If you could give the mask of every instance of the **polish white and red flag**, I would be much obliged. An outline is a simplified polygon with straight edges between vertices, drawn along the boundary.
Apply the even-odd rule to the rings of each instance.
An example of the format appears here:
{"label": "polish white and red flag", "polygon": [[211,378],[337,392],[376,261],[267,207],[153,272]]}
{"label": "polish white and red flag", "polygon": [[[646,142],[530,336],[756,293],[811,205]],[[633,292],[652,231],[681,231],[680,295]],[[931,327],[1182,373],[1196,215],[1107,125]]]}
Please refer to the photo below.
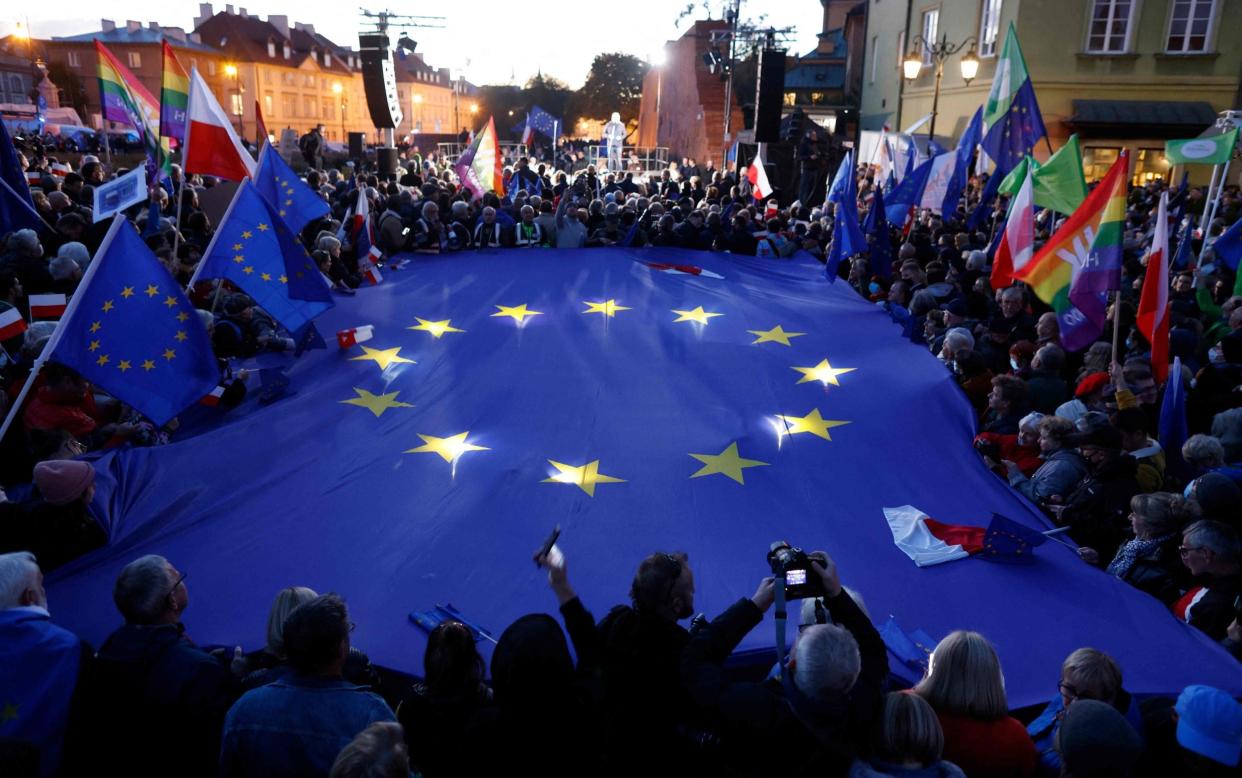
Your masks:
{"label": "polish white and red flag", "polygon": [[982,527],[948,524],[935,520],[913,506],[907,505],[894,508],[884,508],[884,513],[893,535],[895,544],[914,561],[917,566],[923,567],[966,558],[983,550],[986,528]]}
{"label": "polish white and red flag", "polygon": [[1034,221],[1033,180],[1029,167],[1026,176],[1010,207],[1003,233],[995,254],[991,276],[991,285],[993,289],[1000,289],[1012,285],[1018,272],[1028,264],[1033,257],[1034,239]]}
{"label": "polish white and red flag", "polygon": [[31,319],[58,319],[64,314],[67,307],[67,299],[65,294],[38,294],[28,296]]}
{"label": "polish white and red flag", "polygon": [[187,174],[206,174],[233,181],[239,181],[253,176],[256,163],[234,130],[231,121],[197,70],[193,67],[190,77],[190,85],[186,115],[184,159],[183,167]]}
{"label": "polish white and red flag", "polygon": [[0,341],[4,341],[17,336],[26,331],[27,325],[20,312],[16,307],[9,307],[0,312]]}
{"label": "polish white and red flag", "polygon": [[346,349],[354,345],[368,341],[372,339],[374,332],[373,325],[365,325],[357,327],[341,330],[337,332],[337,338],[338,344],[341,349]]}
{"label": "polish white and red flag", "polygon": [[1147,264],[1137,316],[1137,326],[1151,345],[1151,363],[1153,376],[1159,384],[1168,378],[1169,362],[1169,259],[1167,205],[1167,191],[1161,193],[1153,237],[1147,258]]}
{"label": "polish white and red flag", "polygon": [[753,197],[759,201],[765,199],[771,195],[772,191],[763,162],[761,154],[757,153],[755,159],[747,170],[746,176],[751,185]]}

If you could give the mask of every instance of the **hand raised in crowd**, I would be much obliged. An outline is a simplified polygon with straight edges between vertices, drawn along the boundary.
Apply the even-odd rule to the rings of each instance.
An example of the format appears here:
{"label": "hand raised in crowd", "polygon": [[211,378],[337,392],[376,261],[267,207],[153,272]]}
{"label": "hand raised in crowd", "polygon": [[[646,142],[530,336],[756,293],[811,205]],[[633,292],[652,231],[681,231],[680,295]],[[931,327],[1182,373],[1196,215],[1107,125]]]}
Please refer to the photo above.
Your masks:
{"label": "hand raised in crowd", "polygon": [[548,573],[548,580],[550,587],[557,596],[558,603],[562,605],[572,600],[577,596],[568,581],[567,572],[567,564],[565,556],[558,546],[554,544],[546,554],[536,554],[534,560],[540,567],[546,569]]}
{"label": "hand raised in crowd", "polygon": [[814,551],[807,556],[812,562],[812,568],[821,578],[827,596],[831,598],[839,595],[843,589],[835,562],[825,551]]}
{"label": "hand raised in crowd", "polygon": [[768,576],[761,579],[757,589],[751,600],[761,612],[765,612],[773,605],[775,598],[775,578]]}

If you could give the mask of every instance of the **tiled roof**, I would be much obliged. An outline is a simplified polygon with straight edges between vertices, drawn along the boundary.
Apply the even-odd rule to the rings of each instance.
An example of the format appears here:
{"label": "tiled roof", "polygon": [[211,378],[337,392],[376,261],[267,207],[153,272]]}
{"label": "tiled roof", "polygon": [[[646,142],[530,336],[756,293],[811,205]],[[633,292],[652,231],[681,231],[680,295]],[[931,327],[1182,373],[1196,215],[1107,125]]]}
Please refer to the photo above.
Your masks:
{"label": "tiled roof", "polygon": [[[278,65],[297,68],[311,55],[312,50],[322,51],[327,50],[316,38],[303,30],[290,29],[287,37],[276,27],[269,22],[253,17],[244,17],[234,14],[218,13],[195,28],[205,44],[218,47],[230,55],[245,61]],[[326,67],[320,59],[315,62],[322,70],[344,74],[351,72],[344,62],[333,56]],[[275,43],[275,56],[268,55],[268,41]],[[290,48],[290,56],[287,60],[283,55],[283,47],[287,42]]]}
{"label": "tiled roof", "polygon": [[119,26],[113,30],[99,31],[71,36],[52,37],[52,41],[89,43],[95,40],[108,44],[151,44],[158,45],[165,40],[174,48],[186,49],[206,53],[220,53],[216,48],[188,39],[182,40],[174,36],[167,35],[163,31],[144,27],[132,31],[125,27]]}

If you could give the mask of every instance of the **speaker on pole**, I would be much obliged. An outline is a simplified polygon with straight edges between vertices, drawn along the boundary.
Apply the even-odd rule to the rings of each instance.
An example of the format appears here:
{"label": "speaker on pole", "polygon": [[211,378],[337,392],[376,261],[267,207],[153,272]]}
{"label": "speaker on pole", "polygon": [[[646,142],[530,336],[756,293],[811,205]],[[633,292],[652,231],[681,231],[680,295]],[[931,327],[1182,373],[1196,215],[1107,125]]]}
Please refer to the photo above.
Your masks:
{"label": "speaker on pole", "polygon": [[382,146],[376,149],[378,174],[381,179],[386,179],[395,177],[398,164],[398,149],[391,147]]}
{"label": "speaker on pole", "polygon": [[364,144],[365,134],[361,132],[348,132],[348,141],[349,155],[350,159],[359,161],[364,158]]}
{"label": "speaker on pole", "polygon": [[403,114],[398,95],[394,68],[387,35],[383,33],[364,33],[359,36],[360,44],[359,51],[362,63],[362,73],[367,104],[374,126],[383,129],[395,128],[401,124]]}
{"label": "speaker on pole", "polygon": [[758,70],[754,125],[755,141],[759,143],[775,143],[780,141],[780,126],[783,103],[786,52],[782,49],[765,48],[760,52]]}

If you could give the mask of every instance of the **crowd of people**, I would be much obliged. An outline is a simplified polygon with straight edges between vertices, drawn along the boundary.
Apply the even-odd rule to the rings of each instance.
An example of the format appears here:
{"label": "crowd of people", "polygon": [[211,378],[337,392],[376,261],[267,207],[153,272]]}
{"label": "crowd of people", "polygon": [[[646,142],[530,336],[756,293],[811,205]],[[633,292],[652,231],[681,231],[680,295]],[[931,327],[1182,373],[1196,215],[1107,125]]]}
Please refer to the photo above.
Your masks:
{"label": "crowd of people", "polygon": [[[1067,656],[1046,708],[1011,717],[999,661],[986,636],[955,631],[934,648],[923,681],[903,691],[890,678],[885,647],[856,593],[846,591],[828,554],[813,555],[827,595],[808,615],[785,665],[766,675],[728,666],[724,660],[774,603],[772,579],[711,620],[694,617],[694,578],[685,553],[655,553],[639,563],[627,605],[614,606],[598,623],[574,592],[559,548],[540,557],[563,620],[531,614],[508,626],[486,664],[468,627],[451,621],[430,634],[420,678],[398,683],[353,646],[346,598],[294,586],[275,594],[265,646],[249,653],[198,647],[181,619],[189,601],[184,574],[162,557],[140,557],[119,571],[113,598],[124,624],[96,648],[54,624],[41,575],[108,541],[90,509],[96,471],[79,454],[119,446],[158,446],[177,436],[177,423],[157,427],[54,360],[44,368],[1,447],[0,533],[0,694],[45,678],[29,709],[0,707],[0,772],[6,775],[71,775],[110,769],[133,775],[462,775],[523,767],[545,773],[679,773],[953,776],[1235,775],[1242,746],[1242,707],[1221,690],[1192,685],[1174,699],[1135,700],[1122,685],[1124,667],[1089,646]],[[1242,585],[1242,303],[1229,270],[1210,258],[1173,274],[1170,349],[1182,368],[1161,385],[1134,314],[1162,182],[1131,187],[1126,218],[1124,287],[1098,343],[1076,354],[1061,347],[1056,316],[1021,284],[991,289],[989,245],[1005,214],[1003,197],[975,230],[965,228],[986,181],[972,180],[954,214],[921,213],[890,230],[887,267],[873,266],[871,251],[840,265],[838,282],[889,311],[908,337],[939,357],[979,416],[976,449],[989,467],[1068,532],[1082,559],[1165,603],[1170,613],[1242,657],[1237,599]],[[366,197],[376,243],[387,262],[461,250],[662,246],[783,259],[802,251],[823,261],[832,237],[833,213],[807,202],[756,201],[743,175],[686,160],[653,177],[595,170],[563,149],[544,161],[521,158],[505,169],[505,191],[473,199],[454,177],[449,160],[407,153],[395,177],[343,168],[304,170],[304,182],[331,206],[299,236],[338,295],[357,294],[371,261],[344,225]],[[119,173],[89,155],[63,176],[60,160],[28,147],[22,156],[46,230],[18,230],[0,238],[0,314],[14,307],[26,317],[31,294],[73,294],[105,232],[91,216],[93,188]],[[220,360],[224,410],[243,401],[249,376],[235,361],[263,351],[293,350],[293,337],[240,290],[204,280],[188,290]],[[187,285],[215,229],[198,198],[217,182],[190,175],[180,204],[163,188],[128,213],[171,275]],[[0,411],[13,404],[56,325],[34,321],[24,334],[3,343]],[[1174,381],[1185,391],[1189,437],[1175,451],[1158,444],[1162,398]],[[1227,186],[1208,238],[1242,215],[1242,195]],[[859,211],[871,205],[877,170],[858,168]],[[1191,216],[1204,211],[1202,191],[1191,187],[1184,200]],[[1040,222],[1037,247],[1057,225]]]}

